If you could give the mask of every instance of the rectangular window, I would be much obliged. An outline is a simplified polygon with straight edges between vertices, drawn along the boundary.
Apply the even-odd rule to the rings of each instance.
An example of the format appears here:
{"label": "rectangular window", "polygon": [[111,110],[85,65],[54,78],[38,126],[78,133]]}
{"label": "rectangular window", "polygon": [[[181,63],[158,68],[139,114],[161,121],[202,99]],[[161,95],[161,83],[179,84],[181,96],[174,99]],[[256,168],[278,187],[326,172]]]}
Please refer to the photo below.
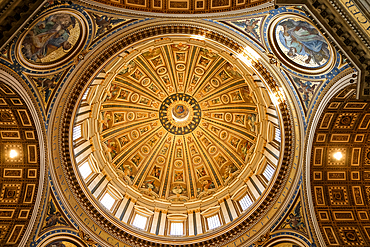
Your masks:
{"label": "rectangular window", "polygon": [[133,222],[132,225],[136,227],[144,230],[146,225],[147,219],[147,217],[137,214],[136,214]]}
{"label": "rectangular window", "polygon": [[211,217],[208,217],[207,220],[208,226],[210,230],[213,229],[214,229],[221,226],[221,223],[218,215],[217,214]]}
{"label": "rectangular window", "polygon": [[108,193],[106,193],[100,200],[100,201],[103,205],[105,207],[109,210],[111,210],[116,200]]}
{"label": "rectangular window", "polygon": [[83,95],[82,100],[86,100],[88,93],[90,88],[88,88]]}
{"label": "rectangular window", "polygon": [[239,201],[240,205],[243,211],[249,208],[253,203],[253,202],[248,194],[247,194],[240,200]]}
{"label": "rectangular window", "polygon": [[88,162],[87,161],[84,163],[80,166],[79,165],[79,170],[83,179],[86,179],[92,172],[91,168]]}
{"label": "rectangular window", "polygon": [[281,133],[280,128],[275,128],[275,140],[279,142],[281,142]]}
{"label": "rectangular window", "polygon": [[176,223],[172,222],[171,225],[171,230],[170,235],[174,235],[181,236],[183,235],[183,223]]}
{"label": "rectangular window", "polygon": [[263,173],[264,177],[269,181],[270,181],[274,174],[275,170],[270,164],[267,164],[267,165]]}
{"label": "rectangular window", "polygon": [[82,129],[81,124],[79,125],[74,126],[73,131],[73,139],[74,141],[82,137]]}

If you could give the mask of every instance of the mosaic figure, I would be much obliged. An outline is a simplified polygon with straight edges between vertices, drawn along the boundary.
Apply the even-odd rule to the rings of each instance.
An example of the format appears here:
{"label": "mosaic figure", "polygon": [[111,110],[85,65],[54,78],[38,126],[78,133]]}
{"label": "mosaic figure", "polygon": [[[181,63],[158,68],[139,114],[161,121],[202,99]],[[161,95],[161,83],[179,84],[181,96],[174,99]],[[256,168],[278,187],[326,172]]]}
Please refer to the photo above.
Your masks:
{"label": "mosaic figure", "polygon": [[44,227],[41,229],[43,230],[50,227],[55,226],[58,224],[62,225],[67,226],[68,224],[62,216],[60,212],[59,212],[54,204],[52,198],[49,202],[48,209],[48,211],[46,219],[45,218],[46,223]]}
{"label": "mosaic figure", "polygon": [[122,89],[121,89],[119,94],[117,98],[125,100],[127,100],[129,95],[129,91]]}
{"label": "mosaic figure", "polygon": [[258,33],[259,29],[259,25],[260,19],[257,19],[253,18],[251,19],[247,19],[244,21],[239,21],[231,22],[234,24],[244,29],[244,31],[251,35],[255,38],[259,40],[260,38],[259,34]]}
{"label": "mosaic figure", "polygon": [[151,60],[154,66],[156,67],[163,64],[163,61],[161,57],[160,56],[156,56],[158,57],[154,58]]}
{"label": "mosaic figure", "polygon": [[293,60],[299,55],[304,56],[304,61],[299,62],[300,65],[306,65],[311,64],[310,68],[311,67],[321,66],[323,64],[329,59],[330,55],[327,42],[320,32],[307,21],[290,19],[286,19],[278,24],[279,30],[277,34],[281,45],[287,49],[286,55]]}
{"label": "mosaic figure", "polygon": [[133,179],[134,181],[135,175],[133,172],[132,166],[128,164],[124,164],[126,165],[122,165],[121,168],[123,172],[124,177],[123,177],[125,181],[129,184],[132,184]]}
{"label": "mosaic figure", "polygon": [[57,86],[57,84],[60,78],[60,74],[58,74],[51,77],[46,77],[38,78],[34,78],[34,80],[36,83],[40,93],[41,94],[44,101],[46,103],[48,102],[51,95],[54,90]]}
{"label": "mosaic figure", "polygon": [[232,137],[230,141],[230,144],[235,148],[237,148],[237,144],[238,145],[240,141],[241,140],[235,137]]}
{"label": "mosaic figure", "polygon": [[241,101],[242,99],[239,91],[237,91],[232,93],[231,94],[233,102],[234,101]]}
{"label": "mosaic figure", "polygon": [[122,147],[126,145],[130,141],[127,135],[125,135],[119,138],[118,139],[121,146]]}
{"label": "mosaic figure", "polygon": [[137,167],[141,161],[141,157],[137,154],[133,157],[132,158],[131,160]]}
{"label": "mosaic figure", "polygon": [[227,163],[227,161],[220,153],[216,158],[216,160],[217,164],[221,167],[226,161]]}
{"label": "mosaic figure", "polygon": [[118,123],[126,121],[125,120],[125,114],[123,113],[114,113],[114,123]]}
{"label": "mosaic figure", "polygon": [[113,125],[112,113],[110,112],[108,112],[103,115],[102,125],[102,129],[105,130],[109,128]]}
{"label": "mosaic figure", "polygon": [[223,179],[226,180],[232,177],[234,172],[238,171],[237,170],[237,167],[235,165],[231,164],[229,165],[227,165],[225,169],[223,174],[222,175]]}
{"label": "mosaic figure", "polygon": [[118,153],[119,151],[119,146],[118,146],[116,141],[113,139],[114,140],[109,140],[104,143],[106,144],[108,148],[108,152],[110,153],[112,159],[114,159]]}
{"label": "mosaic figure", "polygon": [[75,36],[72,32],[79,32],[79,24],[75,17],[69,14],[62,13],[51,15],[40,21],[34,26],[30,30],[25,37],[22,43],[22,52],[25,58],[32,62],[43,63],[43,58],[45,58],[58,50],[64,51],[55,56],[51,56],[48,62],[54,61],[60,58],[70,51],[75,44],[77,40],[71,38],[72,34]]}
{"label": "mosaic figure", "polygon": [[179,61],[185,61],[185,53],[176,53],[176,60]]}
{"label": "mosaic figure", "polygon": [[200,178],[207,175],[205,170],[202,166],[201,168],[196,169],[196,172],[199,178]]}
{"label": "mosaic figure", "polygon": [[161,171],[161,168],[156,166],[153,168],[153,172],[152,170],[151,176],[153,176],[159,179]]}
{"label": "mosaic figure", "polygon": [[204,180],[202,183],[202,192],[204,191],[208,191],[210,189],[214,189],[215,187],[214,183],[210,180]]}
{"label": "mosaic figure", "polygon": [[235,114],[235,123],[239,124],[244,125],[245,119],[245,115],[241,115],[237,114],[236,116]]}
{"label": "mosaic figure", "polygon": [[301,96],[305,107],[308,108],[311,99],[315,91],[317,84],[313,84],[312,82],[308,81],[304,81],[299,78],[293,77],[292,77],[294,82],[295,82],[298,87],[298,90]]}
{"label": "mosaic figure", "polygon": [[105,15],[98,15],[94,13],[92,13],[94,20],[98,27],[98,29],[96,35],[97,36],[99,36],[103,34],[103,33],[112,29],[114,25],[119,23],[125,21],[124,19],[113,19],[113,17],[109,17]]}
{"label": "mosaic figure", "polygon": [[171,192],[176,195],[181,195],[186,193],[186,188],[185,188],[181,185],[177,185],[172,188]]}
{"label": "mosaic figure", "polygon": [[199,62],[199,64],[205,67],[207,67],[210,62],[210,60],[203,57],[200,57]]}
{"label": "mosaic figure", "polygon": [[303,217],[301,215],[301,202],[299,202],[295,208],[294,210],[294,214],[292,211],[289,215],[289,219],[288,219],[283,223],[281,228],[283,228],[287,225],[289,225],[291,229],[298,230],[305,232],[305,225],[303,221],[302,220]]}
{"label": "mosaic figure", "polygon": [[247,117],[247,126],[249,127],[250,131],[255,132],[257,131],[257,115],[255,114],[248,114]]}

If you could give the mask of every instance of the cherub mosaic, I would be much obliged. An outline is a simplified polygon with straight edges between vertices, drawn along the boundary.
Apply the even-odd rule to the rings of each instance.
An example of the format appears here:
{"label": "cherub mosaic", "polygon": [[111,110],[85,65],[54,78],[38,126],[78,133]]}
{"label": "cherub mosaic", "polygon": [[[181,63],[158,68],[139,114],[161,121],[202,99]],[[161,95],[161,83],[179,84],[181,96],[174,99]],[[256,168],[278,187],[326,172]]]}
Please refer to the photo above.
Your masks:
{"label": "cherub mosaic", "polygon": [[96,13],[92,13],[93,19],[97,27],[96,36],[97,37],[103,35],[104,33],[109,31],[113,29],[117,25],[126,21],[125,19],[120,19],[105,15],[101,15]]}
{"label": "cherub mosaic", "polygon": [[62,76],[62,73],[58,73],[50,76],[40,77],[32,77],[32,79],[36,85],[38,90],[40,94],[44,104],[47,105],[50,99],[50,98],[58,84],[59,83]]}
{"label": "cherub mosaic", "polygon": [[230,23],[239,27],[254,38],[260,41],[261,37],[260,36],[261,25],[263,18],[264,17],[255,17],[253,18],[249,18],[241,20],[231,21]]}
{"label": "cherub mosaic", "polygon": [[45,230],[51,227],[62,226],[67,226],[69,225],[55,205],[52,198],[50,200],[47,207],[47,215],[44,221],[42,228],[42,230]]}
{"label": "cherub mosaic", "polygon": [[307,112],[307,110],[316,91],[319,87],[321,82],[319,81],[306,80],[296,77],[292,76],[292,80],[294,83],[300,96],[301,101],[304,108]]}

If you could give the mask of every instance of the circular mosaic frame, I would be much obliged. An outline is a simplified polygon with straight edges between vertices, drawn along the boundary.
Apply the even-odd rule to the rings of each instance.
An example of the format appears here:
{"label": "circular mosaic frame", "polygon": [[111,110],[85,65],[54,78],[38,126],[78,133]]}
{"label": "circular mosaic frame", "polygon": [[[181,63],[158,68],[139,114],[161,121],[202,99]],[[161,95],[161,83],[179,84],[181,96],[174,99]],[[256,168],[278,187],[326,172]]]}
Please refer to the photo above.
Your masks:
{"label": "circular mosaic frame", "polygon": [[[87,38],[87,22],[81,14],[75,11],[68,9],[62,9],[42,15],[29,25],[29,31],[24,33],[22,37],[18,41],[16,48],[16,55],[18,60],[27,67],[40,70],[47,70],[61,66],[67,63],[81,51]],[[49,45],[49,41],[52,39],[57,43],[62,41],[63,36],[66,32],[70,32],[70,26],[66,27],[63,34],[61,33],[62,27],[57,33],[58,27],[55,25],[63,26],[66,20],[61,20],[52,27],[51,24],[45,23],[47,18],[60,15],[58,16],[67,15],[76,21],[74,25],[78,24],[79,33],[78,37],[72,37],[73,41],[70,48],[67,52],[64,48],[60,51],[57,51],[63,47],[61,47],[50,53],[50,61],[40,62],[36,63],[31,61],[25,57],[25,49],[24,45],[26,39],[33,39],[32,43],[36,43],[35,48],[30,50],[39,49],[41,53],[46,50]],[[36,25],[43,24],[45,28],[38,32],[46,32],[36,35],[32,35],[35,31]],[[52,53],[57,53],[55,52],[64,54],[53,58]],[[34,56],[43,56],[42,54],[38,55],[36,51]],[[55,33],[51,30],[55,28]],[[70,40],[70,36],[68,36],[68,41]]]}
{"label": "circular mosaic frame", "polygon": [[[272,21],[268,28],[268,41],[274,54],[278,57],[282,64],[286,65],[290,69],[299,73],[306,74],[320,74],[329,70],[334,66],[336,59],[336,54],[334,49],[328,40],[314,24],[308,19],[300,15],[290,14],[284,14],[278,15]],[[301,41],[298,35],[302,32],[311,32],[312,34],[311,40]],[[321,65],[318,60],[323,59],[324,54],[329,53],[328,59]],[[288,31],[284,31],[283,25],[287,26]],[[309,62],[309,66],[305,66],[306,62]],[[282,44],[285,42],[289,42],[292,44],[288,45],[288,43]],[[309,44],[313,47],[308,48]],[[319,42],[322,42],[320,47]],[[316,61],[316,67],[314,64]]]}
{"label": "circular mosaic frame", "polygon": [[[161,106],[159,111],[159,115],[160,121],[164,128],[169,132],[176,135],[182,135],[190,133],[199,125],[201,118],[201,109],[198,103],[192,96],[182,93],[177,93],[166,98],[163,102]],[[189,110],[186,121],[180,122],[173,116],[174,107],[180,104]]]}

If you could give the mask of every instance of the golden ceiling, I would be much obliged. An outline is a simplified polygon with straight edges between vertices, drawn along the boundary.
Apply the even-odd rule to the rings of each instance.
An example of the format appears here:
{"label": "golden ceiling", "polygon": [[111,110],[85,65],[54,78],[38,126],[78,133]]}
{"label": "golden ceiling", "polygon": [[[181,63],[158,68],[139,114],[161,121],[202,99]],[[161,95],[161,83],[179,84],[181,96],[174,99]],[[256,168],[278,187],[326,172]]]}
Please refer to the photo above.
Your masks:
{"label": "golden ceiling", "polygon": [[122,9],[133,10],[156,13],[181,14],[191,14],[214,13],[230,11],[235,10],[240,10],[257,6],[269,2],[268,0],[253,0],[255,1],[247,0],[198,0],[194,1],[184,0],[171,0],[167,1],[161,0],[132,0],[122,1],[100,0],[96,0],[92,1],[85,1],[92,5],[99,5],[103,7],[113,7]]}
{"label": "golden ceiling", "polygon": [[[369,218],[370,188],[369,184],[370,176],[369,166],[370,162],[370,151],[368,144],[370,139],[369,132],[370,116],[368,102],[360,101],[355,98],[355,86],[349,86],[337,93],[330,101],[321,115],[320,120],[317,126],[314,138],[311,156],[311,192],[314,208],[321,233],[327,246],[352,245],[369,246],[370,231]],[[341,152],[343,157],[339,159],[334,157],[337,152]]]}
{"label": "golden ceiling", "polygon": [[[145,52],[129,62],[118,74],[112,82],[101,104],[101,137],[102,147],[107,153],[107,161],[120,170],[120,175],[128,184],[138,188],[143,193],[155,198],[165,198],[172,201],[186,201],[204,196],[218,191],[233,180],[246,166],[253,153],[260,128],[259,110],[254,102],[252,90],[248,83],[227,60],[207,49],[180,43],[161,47]],[[252,84],[253,89],[257,86]]]}
{"label": "golden ceiling", "polygon": [[17,246],[20,242],[27,229],[36,201],[36,197],[39,190],[40,168],[39,141],[36,128],[29,109],[26,103],[16,91],[4,83],[0,83],[0,143],[2,150],[0,164],[0,183],[1,187],[0,194],[0,245],[4,246],[8,245]]}
{"label": "golden ceiling", "polygon": [[[280,143],[276,142],[271,150],[277,162],[271,162],[271,177],[250,178],[254,172],[261,173],[266,165],[263,155],[267,142],[273,141],[276,130],[280,132],[279,122],[272,123],[268,120],[266,108],[270,108],[270,114],[277,115],[268,92],[256,84],[250,70],[232,57],[215,46],[202,47],[198,41],[192,39],[176,38],[157,46],[145,45],[137,49],[135,55],[117,60],[105,66],[103,73],[109,75],[103,80],[97,79],[87,88],[77,111],[74,128],[79,128],[91,138],[90,142],[94,151],[87,159],[94,173],[104,174],[107,180],[111,180],[109,193],[113,196],[123,195],[136,201],[140,207],[145,207],[146,211],[165,210],[169,215],[174,214],[178,217],[188,214],[189,210],[207,211],[219,207],[220,200],[238,192],[242,196],[249,188],[251,181],[262,185],[252,197],[252,201],[257,201],[267,187],[279,160]],[[77,165],[82,175],[81,165],[87,161],[79,157],[85,141],[79,137],[74,144]],[[94,196],[95,187],[91,185],[94,175],[81,179]],[[89,105],[92,105],[88,123],[81,121]],[[114,207],[107,207],[112,213],[116,212]],[[99,201],[102,197],[95,196]]]}
{"label": "golden ceiling", "polygon": [[[1,83],[2,111],[12,113],[18,124],[11,126],[3,125],[1,132],[1,173],[2,205],[0,217],[1,243],[17,244],[26,241],[33,246],[49,247],[57,244],[75,246],[215,246],[265,246],[366,245],[370,238],[368,169],[369,115],[368,103],[355,100],[354,88],[339,89],[363,77],[353,61],[341,50],[346,48],[327,27],[327,22],[350,48],[354,44],[340,26],[325,4],[316,1],[310,8],[299,6],[275,7],[282,1],[196,0],[160,0],[94,1],[48,1],[1,52],[1,82],[5,81],[24,94],[8,94]],[[11,161],[6,157],[10,146],[23,150],[22,159],[30,162]],[[331,156],[339,150],[345,158],[339,162]],[[363,60],[363,51],[351,50]],[[311,34],[310,41],[303,38],[306,32]],[[32,124],[25,126],[26,115]],[[5,119],[10,114],[0,114]],[[49,185],[44,190],[42,182]]]}

